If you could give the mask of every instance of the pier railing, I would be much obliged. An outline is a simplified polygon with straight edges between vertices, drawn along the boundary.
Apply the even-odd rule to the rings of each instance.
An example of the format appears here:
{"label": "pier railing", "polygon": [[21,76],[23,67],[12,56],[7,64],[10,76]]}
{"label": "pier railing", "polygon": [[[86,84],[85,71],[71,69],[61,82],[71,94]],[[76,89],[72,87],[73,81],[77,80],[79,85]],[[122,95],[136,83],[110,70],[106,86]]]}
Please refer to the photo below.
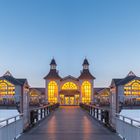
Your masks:
{"label": "pier railing", "polygon": [[127,140],[140,140],[140,121],[135,120],[131,118],[123,116],[123,115],[116,114],[116,130],[119,135],[124,139]]}
{"label": "pier railing", "polygon": [[[13,140],[19,137],[23,132],[25,130],[24,126],[23,117],[24,119],[24,114],[22,114],[3,120],[0,121],[0,140]],[[47,105],[42,107],[36,108],[30,110],[30,115],[29,126],[31,127],[38,123],[38,122],[42,120],[46,117],[57,108],[59,107],[59,104],[53,104],[51,105]]]}
{"label": "pier railing", "polygon": [[99,107],[92,105],[80,103],[80,107],[87,111],[91,116],[99,121],[105,125],[105,126],[110,127],[109,118],[109,110]]}
{"label": "pier railing", "polygon": [[36,108],[30,110],[30,126],[32,127],[33,126],[43,119],[47,116],[53,111],[59,107],[59,103],[56,104],[48,105],[42,107]]}
{"label": "pier railing", "polygon": [[23,131],[23,114],[21,114],[16,116],[3,120],[0,121],[0,140],[11,140],[15,139],[21,135]]}

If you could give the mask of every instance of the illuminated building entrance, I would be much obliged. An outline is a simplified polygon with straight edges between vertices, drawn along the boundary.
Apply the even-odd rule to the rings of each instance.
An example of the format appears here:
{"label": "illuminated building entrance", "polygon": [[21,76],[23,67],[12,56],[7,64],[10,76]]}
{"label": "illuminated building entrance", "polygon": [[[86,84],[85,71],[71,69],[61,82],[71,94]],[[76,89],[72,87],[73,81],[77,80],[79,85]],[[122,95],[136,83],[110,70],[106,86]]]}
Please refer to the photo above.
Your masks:
{"label": "illuminated building entrance", "polygon": [[70,94],[72,95],[67,94],[67,93],[66,91],[63,95],[61,92],[60,97],[60,104],[63,105],[79,105],[80,101],[80,95],[78,94]]}
{"label": "illuminated building entrance", "polygon": [[78,77],[68,76],[61,78],[63,77],[60,77],[58,72],[56,68],[58,66],[53,58],[50,64],[50,70],[48,74],[44,77],[46,84],[46,98],[49,104],[50,103],[60,103],[60,105],[79,105],[80,103],[84,103],[89,104],[93,102],[93,95],[94,81],[95,77],[90,73],[89,68],[89,63],[87,59],[84,60],[83,65],[83,69]]}
{"label": "illuminated building entrance", "polygon": [[79,98],[77,98],[74,96],[65,96],[64,101],[63,103],[62,101],[63,99],[61,97],[60,101],[61,99],[61,105],[79,105]]}
{"label": "illuminated building entrance", "polygon": [[65,83],[64,83],[61,88],[60,95],[60,104],[63,105],[79,105],[79,101],[80,93],[78,90],[78,87],[74,82],[70,81]]}
{"label": "illuminated building entrance", "polygon": [[[73,95],[72,97],[68,96],[68,97],[65,97],[65,104],[64,105],[76,105],[76,103],[75,103],[75,99]],[[63,105],[63,104],[62,104]]]}

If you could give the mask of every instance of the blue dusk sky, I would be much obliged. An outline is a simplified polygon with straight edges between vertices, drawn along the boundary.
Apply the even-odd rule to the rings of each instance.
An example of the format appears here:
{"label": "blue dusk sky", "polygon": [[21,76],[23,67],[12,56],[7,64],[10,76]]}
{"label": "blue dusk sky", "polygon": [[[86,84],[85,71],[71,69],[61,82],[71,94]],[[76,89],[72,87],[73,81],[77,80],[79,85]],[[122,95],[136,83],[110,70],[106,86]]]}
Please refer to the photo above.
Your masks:
{"label": "blue dusk sky", "polygon": [[39,87],[44,86],[44,82],[43,78],[50,70],[49,64],[53,56],[55,58],[58,65],[59,74],[63,77],[68,75],[72,75],[78,77],[82,68],[82,63],[84,58],[87,57],[89,61],[91,73],[96,77],[95,86],[109,86],[112,78],[116,78],[125,77],[130,70],[134,71],[140,77],[140,6],[140,0],[1,0],[0,3],[0,75],[3,75],[8,69],[16,78],[27,78],[30,85]]}

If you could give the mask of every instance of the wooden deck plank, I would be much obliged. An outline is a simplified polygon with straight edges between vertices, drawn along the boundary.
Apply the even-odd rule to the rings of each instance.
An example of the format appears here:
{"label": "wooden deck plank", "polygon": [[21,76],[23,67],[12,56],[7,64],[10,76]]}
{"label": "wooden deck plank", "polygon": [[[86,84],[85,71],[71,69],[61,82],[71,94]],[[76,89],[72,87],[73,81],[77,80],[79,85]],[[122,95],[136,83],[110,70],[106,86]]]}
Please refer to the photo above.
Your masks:
{"label": "wooden deck plank", "polygon": [[85,112],[78,107],[60,107],[59,109],[46,119],[37,127],[33,128],[30,132],[26,133],[19,138],[19,140],[105,140],[103,139],[110,140],[120,140],[120,138],[115,134],[111,132],[96,121],[93,119]]}

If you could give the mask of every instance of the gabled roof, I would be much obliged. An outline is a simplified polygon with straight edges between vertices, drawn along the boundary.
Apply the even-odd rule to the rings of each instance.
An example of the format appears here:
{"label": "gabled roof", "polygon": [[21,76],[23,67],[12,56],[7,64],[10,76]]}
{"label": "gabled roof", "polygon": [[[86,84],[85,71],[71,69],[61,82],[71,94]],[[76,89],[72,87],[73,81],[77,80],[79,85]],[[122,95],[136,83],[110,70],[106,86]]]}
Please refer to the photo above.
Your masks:
{"label": "gabled roof", "polygon": [[45,88],[34,88],[37,89],[39,91],[43,94],[45,94]]}
{"label": "gabled roof", "polygon": [[94,88],[94,92],[98,94],[99,93],[104,90],[109,90],[111,88],[105,87],[100,87],[98,88]]}
{"label": "gabled roof", "polygon": [[129,76],[125,78],[118,82],[117,85],[124,85],[133,80],[137,77],[135,76]]}
{"label": "gabled roof", "polygon": [[115,86],[117,86],[124,85],[132,81],[133,80],[140,80],[140,77],[137,77],[131,70],[128,75],[124,78],[120,79],[112,79],[112,81],[111,86],[114,82]]}
{"label": "gabled roof", "polygon": [[21,79],[13,77],[11,73],[9,72],[11,71],[8,71],[1,77],[0,78],[1,79],[3,80],[4,79],[8,81],[9,82],[14,85],[18,85],[23,86],[26,82],[28,85],[27,79],[23,79],[19,78]]}
{"label": "gabled roof", "polygon": [[130,71],[127,76],[127,77],[130,76],[135,76],[136,78],[136,76],[133,71]]}
{"label": "gabled roof", "polygon": [[104,89],[105,88],[94,88],[94,92],[98,93],[100,91]]}
{"label": "gabled roof", "polygon": [[122,79],[112,79],[111,86],[113,86],[113,83],[116,87],[117,85]]}
{"label": "gabled roof", "polygon": [[35,90],[39,91],[42,95],[45,95],[45,88],[44,88],[33,87],[29,89],[31,90]]}
{"label": "gabled roof", "polygon": [[61,79],[63,81],[64,80],[71,79],[77,81],[79,81],[77,80],[79,79],[74,77],[70,75],[68,76],[67,76]]}
{"label": "gabled roof", "polygon": [[95,77],[90,73],[89,69],[83,69],[80,76],[77,78],[82,79],[95,79]]}
{"label": "gabled roof", "polygon": [[43,78],[46,79],[59,79],[60,81],[61,77],[59,75],[58,71],[55,69],[51,69],[49,73]]}
{"label": "gabled roof", "polygon": [[23,85],[27,82],[28,84],[27,79],[16,79]]}
{"label": "gabled roof", "polygon": [[18,85],[22,86],[26,83],[24,82],[27,82],[27,79],[17,79],[11,76],[7,75],[0,77],[0,79],[4,79],[13,84],[14,85]]}
{"label": "gabled roof", "polygon": [[13,77],[9,70],[7,71],[6,72],[3,76],[9,76]]}

